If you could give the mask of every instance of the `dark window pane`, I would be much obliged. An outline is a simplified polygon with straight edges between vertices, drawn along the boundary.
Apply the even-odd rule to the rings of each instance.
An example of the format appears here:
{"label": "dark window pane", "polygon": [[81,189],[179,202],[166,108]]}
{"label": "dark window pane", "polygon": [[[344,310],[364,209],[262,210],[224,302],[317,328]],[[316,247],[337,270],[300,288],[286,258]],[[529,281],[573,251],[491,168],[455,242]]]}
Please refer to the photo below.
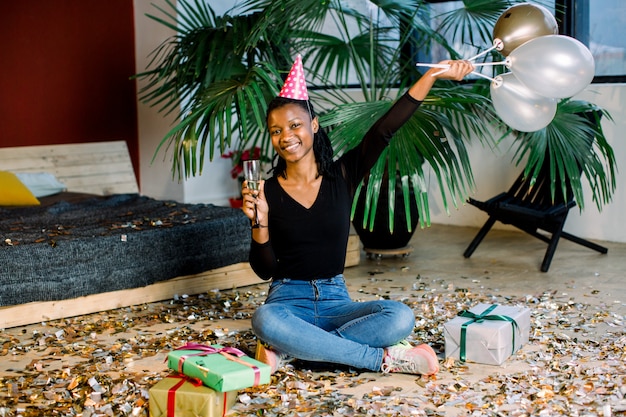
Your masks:
{"label": "dark window pane", "polygon": [[613,76],[626,74],[626,1],[622,0],[594,0],[589,2],[589,47],[594,57],[596,66],[596,76]]}

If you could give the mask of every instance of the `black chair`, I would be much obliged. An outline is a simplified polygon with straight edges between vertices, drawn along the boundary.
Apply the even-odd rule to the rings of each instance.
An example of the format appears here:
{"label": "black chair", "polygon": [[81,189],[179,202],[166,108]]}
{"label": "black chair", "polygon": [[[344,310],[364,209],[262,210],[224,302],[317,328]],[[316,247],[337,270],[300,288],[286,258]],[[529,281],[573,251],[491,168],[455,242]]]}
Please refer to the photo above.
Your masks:
{"label": "black chair", "polygon": [[492,227],[496,221],[513,226],[549,244],[541,266],[541,272],[547,272],[558,244],[560,237],[605,254],[609,252],[607,248],[565,232],[563,229],[569,210],[576,205],[571,188],[566,186],[567,191],[564,197],[560,187],[557,187],[554,201],[552,200],[550,182],[549,164],[545,162],[542,167],[535,183],[531,184],[530,178],[524,178],[523,171],[509,190],[483,202],[470,198],[468,202],[488,214],[489,218],[479,231],[464,253],[464,258],[469,258],[473,253]]}

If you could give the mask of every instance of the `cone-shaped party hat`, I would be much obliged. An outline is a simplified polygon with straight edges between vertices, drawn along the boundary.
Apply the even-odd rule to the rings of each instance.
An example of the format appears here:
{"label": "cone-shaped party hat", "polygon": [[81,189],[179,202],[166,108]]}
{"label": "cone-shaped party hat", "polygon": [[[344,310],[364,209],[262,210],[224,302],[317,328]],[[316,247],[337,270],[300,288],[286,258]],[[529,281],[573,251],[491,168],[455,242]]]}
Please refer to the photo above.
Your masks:
{"label": "cone-shaped party hat", "polygon": [[280,98],[281,97],[299,100],[309,100],[303,68],[301,55],[299,53],[295,61],[279,94]]}

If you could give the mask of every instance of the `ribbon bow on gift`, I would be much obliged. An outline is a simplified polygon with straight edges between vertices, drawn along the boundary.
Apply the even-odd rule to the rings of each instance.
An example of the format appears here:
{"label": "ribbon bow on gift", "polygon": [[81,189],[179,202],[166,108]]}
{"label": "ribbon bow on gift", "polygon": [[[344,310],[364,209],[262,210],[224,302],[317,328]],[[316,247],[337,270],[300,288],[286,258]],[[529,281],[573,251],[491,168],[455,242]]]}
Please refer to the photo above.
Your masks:
{"label": "ribbon bow on gift", "polygon": [[199,351],[198,353],[183,355],[179,358],[178,365],[178,372],[183,373],[183,364],[186,359],[193,356],[206,356],[212,354],[220,354],[230,360],[253,369],[254,373],[254,386],[259,384],[261,375],[259,367],[239,359],[240,357],[245,356],[245,353],[236,348],[230,347],[224,347],[218,348],[211,346],[204,345],[196,343],[186,343],[186,344],[174,350],[192,350]]}
{"label": "ribbon bow on gift", "polygon": [[175,374],[167,376],[170,378],[175,378],[180,380],[168,390],[167,397],[167,417],[175,417],[176,411],[176,391],[186,382],[190,382],[194,387],[202,386],[202,381],[198,379],[187,376],[183,374]]}
{"label": "ribbon bow on gift", "polygon": [[245,353],[240,350],[236,348],[230,347],[224,347],[218,348],[211,346],[204,345],[197,343],[188,343],[173,350],[195,350],[200,352],[195,354],[185,355],[185,357],[194,356],[205,356],[210,354],[221,353],[227,353],[232,354],[238,357],[245,356]]}
{"label": "ribbon bow on gift", "polygon": [[486,320],[490,320],[509,321],[512,325],[512,333],[513,341],[512,354],[516,351],[515,336],[516,331],[519,331],[517,322],[512,318],[504,315],[488,314],[498,306],[496,305],[492,305],[480,314],[474,313],[468,310],[464,310],[458,313],[458,316],[470,318],[471,320],[465,323],[461,326],[460,343],[460,361],[465,363],[466,357],[466,336],[467,326],[473,323],[480,323]]}
{"label": "ribbon bow on gift", "polygon": [[202,380],[179,373],[175,373],[167,376],[169,378],[173,378],[181,380],[172,388],[170,388],[170,391],[174,392],[181,386],[186,382],[192,383],[191,384],[196,387],[204,385],[203,384]]}

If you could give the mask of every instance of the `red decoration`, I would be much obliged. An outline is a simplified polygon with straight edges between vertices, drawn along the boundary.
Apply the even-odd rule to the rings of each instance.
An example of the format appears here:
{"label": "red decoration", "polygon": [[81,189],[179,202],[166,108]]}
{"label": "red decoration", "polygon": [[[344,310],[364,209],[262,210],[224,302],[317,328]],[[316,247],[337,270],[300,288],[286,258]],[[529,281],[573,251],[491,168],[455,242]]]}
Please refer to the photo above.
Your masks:
{"label": "red decoration", "polygon": [[261,158],[261,149],[259,146],[241,151],[239,150],[231,151],[220,156],[226,159],[231,159],[232,161],[231,177],[234,179],[242,178],[243,168],[243,161],[253,159],[260,159],[264,162],[266,162],[266,158]]}

